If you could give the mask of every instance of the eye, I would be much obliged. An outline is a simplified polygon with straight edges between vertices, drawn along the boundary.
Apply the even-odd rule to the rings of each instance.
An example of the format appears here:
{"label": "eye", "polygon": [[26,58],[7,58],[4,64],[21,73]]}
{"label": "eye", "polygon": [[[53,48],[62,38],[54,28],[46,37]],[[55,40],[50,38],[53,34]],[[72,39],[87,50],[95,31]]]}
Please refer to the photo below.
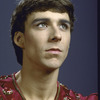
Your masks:
{"label": "eye", "polygon": [[67,30],[68,29],[68,25],[66,24],[62,24],[59,26],[61,30]]}
{"label": "eye", "polygon": [[39,23],[37,26],[40,28],[46,28],[47,26],[47,24],[45,23]]}

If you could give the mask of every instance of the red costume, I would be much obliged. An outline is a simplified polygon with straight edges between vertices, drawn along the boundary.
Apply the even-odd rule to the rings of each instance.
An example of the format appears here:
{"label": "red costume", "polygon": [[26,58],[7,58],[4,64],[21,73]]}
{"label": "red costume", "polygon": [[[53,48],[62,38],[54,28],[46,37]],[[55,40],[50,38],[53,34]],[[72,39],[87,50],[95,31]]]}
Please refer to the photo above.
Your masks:
{"label": "red costume", "polygon": [[[18,84],[16,82],[15,74],[11,74],[13,75],[3,76],[1,76],[0,79],[0,100],[25,100],[25,99],[19,87],[18,88]],[[78,94],[72,91],[73,90],[68,90],[65,86],[58,82],[57,83],[57,93],[55,99],[56,100],[98,100],[98,98],[97,93],[92,94],[88,96],[84,97],[80,94]]]}

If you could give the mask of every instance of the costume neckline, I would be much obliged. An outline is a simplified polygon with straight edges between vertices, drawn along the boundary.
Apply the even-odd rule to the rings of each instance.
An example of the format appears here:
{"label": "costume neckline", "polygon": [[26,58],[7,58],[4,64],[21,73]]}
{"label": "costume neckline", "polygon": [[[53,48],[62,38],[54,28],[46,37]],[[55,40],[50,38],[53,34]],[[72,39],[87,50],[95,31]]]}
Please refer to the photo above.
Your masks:
{"label": "costume neckline", "polygon": [[12,75],[13,83],[16,89],[20,95],[22,99],[22,100],[26,100],[23,94],[16,81],[16,79],[15,74],[17,73],[13,73]]}
{"label": "costume neckline", "polygon": [[[15,74],[17,73],[13,73],[12,75],[13,83],[16,89],[20,95],[22,99],[22,100],[26,100],[23,94],[16,81],[16,79]],[[54,100],[58,100],[60,93],[60,84],[57,80],[57,92]]]}

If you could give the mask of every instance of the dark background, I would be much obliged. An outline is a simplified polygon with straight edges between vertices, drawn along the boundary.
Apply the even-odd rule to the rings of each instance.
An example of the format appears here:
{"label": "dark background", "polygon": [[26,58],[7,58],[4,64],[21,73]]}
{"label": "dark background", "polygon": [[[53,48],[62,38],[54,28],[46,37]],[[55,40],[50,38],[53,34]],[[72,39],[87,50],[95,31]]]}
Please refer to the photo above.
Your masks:
{"label": "dark background", "polygon": [[[98,91],[97,88],[98,84],[98,64],[97,41],[97,0],[72,0],[73,3],[75,7],[75,13],[76,19],[74,31],[72,34],[71,44],[70,47],[69,54],[67,58],[61,68],[60,67],[59,81],[64,84],[68,86],[68,88],[73,90],[79,93],[81,93],[85,96]],[[14,73],[12,72],[16,72],[21,69],[21,66],[17,63],[15,54],[12,45],[10,37],[10,20],[12,12],[16,6],[16,4],[17,4],[15,0],[1,0],[0,3],[0,75],[4,75]]]}

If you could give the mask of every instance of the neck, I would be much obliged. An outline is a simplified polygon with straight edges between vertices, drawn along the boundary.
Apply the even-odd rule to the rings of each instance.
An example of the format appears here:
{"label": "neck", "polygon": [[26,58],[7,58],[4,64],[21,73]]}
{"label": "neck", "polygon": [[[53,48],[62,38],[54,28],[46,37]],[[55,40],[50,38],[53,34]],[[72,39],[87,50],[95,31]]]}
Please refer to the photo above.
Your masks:
{"label": "neck", "polygon": [[40,99],[45,100],[54,100],[57,90],[57,81],[59,70],[60,69],[56,69],[52,71],[42,71],[38,69],[38,70],[34,68],[33,70],[31,69],[27,69],[26,71],[23,65],[23,69],[19,72],[16,75],[17,82],[23,94],[27,100],[42,100]]}

